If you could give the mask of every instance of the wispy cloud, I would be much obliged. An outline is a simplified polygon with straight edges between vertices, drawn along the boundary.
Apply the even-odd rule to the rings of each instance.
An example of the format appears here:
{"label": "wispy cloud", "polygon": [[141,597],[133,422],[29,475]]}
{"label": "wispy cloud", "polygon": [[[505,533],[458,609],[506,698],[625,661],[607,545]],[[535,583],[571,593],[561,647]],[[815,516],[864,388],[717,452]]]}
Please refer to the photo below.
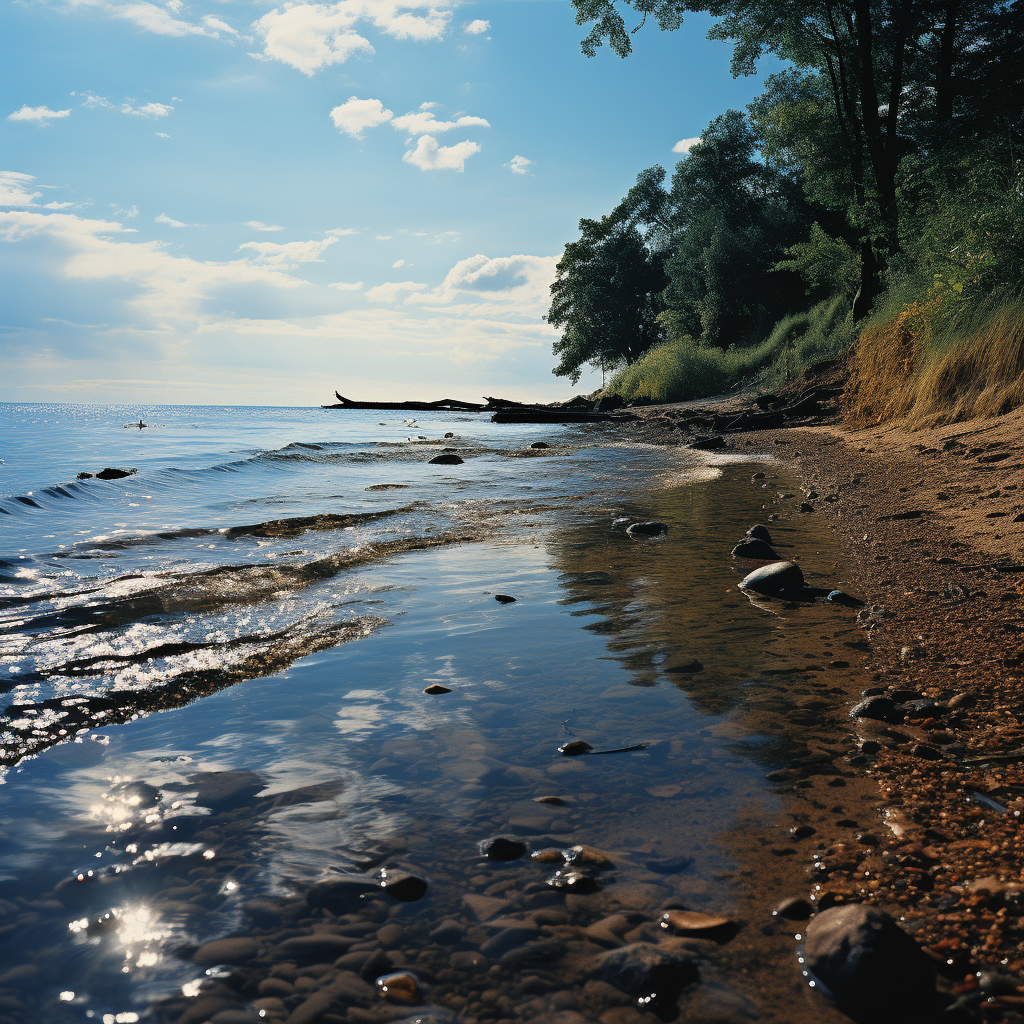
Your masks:
{"label": "wispy cloud", "polygon": [[13,207],[26,207],[35,205],[34,200],[43,194],[37,191],[30,191],[32,182],[36,180],[35,176],[13,171],[0,171],[0,206]]}
{"label": "wispy cloud", "polygon": [[404,282],[389,282],[374,287],[367,290],[366,297],[369,301],[391,303],[397,301],[403,293],[423,291],[428,285],[409,281]]}
{"label": "wispy cloud", "polygon": [[362,289],[364,282],[362,281],[352,283],[340,282],[329,283],[328,287],[343,291],[357,291]]}
{"label": "wispy cloud", "polygon": [[283,226],[272,224],[265,224],[256,220],[244,222],[244,225],[254,230],[266,232],[274,232],[284,230]]}
{"label": "wispy cloud", "polygon": [[66,118],[72,113],[70,109],[55,111],[46,106],[32,107],[23,105],[20,109],[8,115],[8,121],[27,121],[46,125],[50,120]]}
{"label": "wispy cloud", "polygon": [[150,102],[136,106],[136,101],[127,99],[120,103],[111,102],[109,98],[86,91],[77,95],[84,97],[81,106],[88,108],[101,108],[114,110],[127,115],[155,118],[160,118],[169,116],[175,108],[171,105],[155,102]]}
{"label": "wispy cloud", "polygon": [[[192,225],[174,219],[163,213],[154,218],[154,222],[176,228],[184,228]],[[128,214],[129,216],[133,216],[135,214]]]}
{"label": "wispy cloud", "polygon": [[250,250],[256,253],[255,261],[262,266],[279,267],[287,267],[298,263],[323,262],[320,257],[326,248],[337,241],[337,237],[331,236],[320,240],[300,241],[285,243],[259,242],[247,242],[242,244],[237,251]]}
{"label": "wispy cloud", "polygon": [[483,118],[465,115],[450,121],[438,121],[432,111],[422,111],[412,112],[393,119],[392,126],[397,130],[403,131],[411,135],[420,135],[430,133],[446,132],[457,128],[480,127],[490,128],[489,122]]}

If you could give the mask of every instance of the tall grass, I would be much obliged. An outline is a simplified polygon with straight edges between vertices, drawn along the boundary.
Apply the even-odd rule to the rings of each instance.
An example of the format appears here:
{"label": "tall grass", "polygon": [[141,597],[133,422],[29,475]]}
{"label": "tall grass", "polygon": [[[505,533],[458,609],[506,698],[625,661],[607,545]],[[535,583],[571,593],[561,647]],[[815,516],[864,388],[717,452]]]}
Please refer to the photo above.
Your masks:
{"label": "tall grass", "polygon": [[875,314],[863,330],[851,360],[851,376],[843,399],[848,417],[855,425],[866,426],[902,418],[910,429],[920,429],[973,418],[1000,415],[1024,405],[1024,302],[1018,297],[1004,298],[961,312],[951,308],[947,296],[933,294],[917,301],[899,303],[897,296]]}
{"label": "tall grass", "polygon": [[809,366],[845,353],[856,335],[856,329],[848,316],[848,302],[841,296],[818,304],[808,311],[783,318],[762,343],[744,347],[732,346],[726,350],[701,345],[686,335],[676,337],[650,350],[635,363],[618,371],[604,390],[604,394],[617,394],[627,401],[645,399],[657,402],[683,401],[722,394],[748,382],[773,388],[798,375]]}

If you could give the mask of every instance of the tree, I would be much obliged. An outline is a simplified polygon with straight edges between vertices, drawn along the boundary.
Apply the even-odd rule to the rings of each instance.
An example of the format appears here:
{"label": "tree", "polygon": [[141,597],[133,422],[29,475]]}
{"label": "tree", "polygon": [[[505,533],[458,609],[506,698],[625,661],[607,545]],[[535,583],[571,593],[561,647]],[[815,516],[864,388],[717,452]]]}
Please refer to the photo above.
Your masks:
{"label": "tree", "polygon": [[621,217],[613,216],[596,221],[584,218],[578,224],[583,237],[567,245],[556,269],[556,278],[551,287],[552,302],[545,320],[564,331],[552,348],[560,360],[552,373],[569,377],[575,385],[586,363],[607,368],[633,362],[661,337],[656,317],[663,308],[659,296],[666,284],[661,256],[649,250],[637,228]]}

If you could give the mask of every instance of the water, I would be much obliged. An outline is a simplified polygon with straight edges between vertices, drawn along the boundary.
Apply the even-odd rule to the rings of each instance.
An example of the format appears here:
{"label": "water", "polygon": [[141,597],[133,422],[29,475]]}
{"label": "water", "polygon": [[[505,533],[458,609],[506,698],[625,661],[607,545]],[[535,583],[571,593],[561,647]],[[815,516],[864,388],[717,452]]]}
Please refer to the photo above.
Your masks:
{"label": "water", "polygon": [[[273,409],[1,406],[4,442],[0,505],[0,686],[7,695],[0,730],[5,775],[0,795],[0,1017],[18,1021],[155,1020],[283,1020],[314,991],[384,963],[416,971],[432,1013],[468,1020],[593,1019],[612,1011],[585,985],[599,948],[580,930],[617,913],[628,939],[658,939],[657,913],[671,903],[734,915],[750,903],[752,863],[735,834],[782,821],[787,810],[763,775],[802,744],[776,726],[789,700],[766,666],[803,668],[850,633],[849,613],[835,609],[761,610],[740,595],[729,549],[771,501],[750,483],[751,459],[643,446],[612,426],[496,426],[480,415]],[[683,997],[793,1021],[807,1013],[792,963],[769,964],[756,984],[742,978],[758,948],[744,931]],[[497,832],[521,837],[533,850],[584,843],[605,851],[615,868],[595,875],[600,893],[567,895],[546,885],[555,868],[527,857],[502,865],[480,859],[478,843]],[[400,865],[428,879],[428,896],[410,904],[375,895],[332,914],[306,905],[309,886],[337,872],[370,872]],[[828,539],[815,524],[778,524],[777,544],[791,544],[812,582],[833,572]],[[322,1011],[354,1022],[408,1015],[351,984]],[[611,523],[623,514],[670,523],[667,538],[635,541]],[[253,941],[212,965],[197,947],[232,934]],[[557,747],[576,738],[603,750],[645,744],[634,752],[569,759]],[[294,941],[317,928],[331,951],[296,954]],[[75,479],[110,466],[138,471],[122,480]],[[447,445],[466,459],[460,466],[427,463]],[[433,682],[452,692],[425,696]]]}

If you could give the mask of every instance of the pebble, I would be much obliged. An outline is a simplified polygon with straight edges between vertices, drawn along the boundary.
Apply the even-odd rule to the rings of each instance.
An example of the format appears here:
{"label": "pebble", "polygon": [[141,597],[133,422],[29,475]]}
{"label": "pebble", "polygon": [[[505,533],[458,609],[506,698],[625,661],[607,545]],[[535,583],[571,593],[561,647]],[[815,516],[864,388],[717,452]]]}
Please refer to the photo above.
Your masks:
{"label": "pebble", "polygon": [[800,503],[797,510],[802,513],[811,513],[815,512],[814,506],[810,503],[805,501]]}
{"label": "pebble", "polygon": [[379,884],[388,895],[402,902],[415,902],[422,898],[428,890],[428,884],[426,880],[406,870],[394,868],[382,868],[378,874]]}
{"label": "pebble", "polygon": [[405,1005],[414,1005],[422,1001],[422,993],[418,979],[409,972],[399,972],[382,976],[376,979],[376,987],[379,994],[389,1002]]}
{"label": "pebble", "polygon": [[746,537],[753,539],[760,540],[770,545],[773,541],[770,533],[767,527],[761,524],[757,524],[746,530]]}
{"label": "pebble", "polygon": [[620,990],[640,1001],[643,1009],[668,1011],[684,987],[700,979],[696,963],[689,957],[681,953],[667,950],[649,943],[632,943],[601,954],[596,958],[590,971],[591,976]]}
{"label": "pebble", "polygon": [[659,920],[660,927],[678,934],[695,934],[723,929],[732,924],[729,918],[719,915],[711,915],[693,911],[679,910],[669,910],[662,914]]}
{"label": "pebble", "polygon": [[597,879],[581,872],[569,870],[559,870],[548,879],[546,884],[552,889],[564,891],[568,893],[588,895],[600,891],[601,886]]}
{"label": "pebble", "polygon": [[854,706],[850,711],[851,717],[872,719],[894,724],[901,722],[904,716],[902,710],[892,699],[882,696],[872,696]]}
{"label": "pebble", "polygon": [[423,693],[429,695],[441,695],[453,692],[452,690],[444,685],[435,683],[427,687],[423,690]]}
{"label": "pebble", "polygon": [[495,597],[496,601],[502,604],[514,603],[516,600],[516,598],[509,595],[501,594],[496,594]]}
{"label": "pebble", "polygon": [[585,845],[576,845],[563,850],[563,855],[566,862],[577,866],[584,866],[596,871],[611,869],[614,865],[610,858],[601,850]]}
{"label": "pebble", "polygon": [[803,921],[809,919],[815,910],[806,899],[799,897],[791,897],[780,902],[772,911],[772,917],[780,917],[788,920]]}
{"label": "pebble", "polygon": [[459,456],[452,452],[443,452],[429,460],[429,464],[433,464],[454,465],[463,464],[464,460]]}
{"label": "pebble", "polygon": [[502,862],[516,860],[523,856],[528,851],[525,843],[511,836],[495,836],[480,842],[479,847],[480,853],[490,860]]}
{"label": "pebble", "polygon": [[534,802],[542,804],[547,804],[557,806],[564,806],[566,802],[564,798],[554,795],[545,795],[533,798]]}
{"label": "pebble", "polygon": [[254,958],[258,952],[258,943],[254,939],[246,937],[220,939],[200,946],[191,958],[198,964],[204,966],[210,966],[218,964],[242,964]]}
{"label": "pebble", "polygon": [[748,558],[769,561],[779,561],[779,555],[768,542],[755,538],[749,538],[739,542],[730,553],[735,557]]}
{"label": "pebble", "polygon": [[547,449],[550,447],[547,442],[542,441],[533,442],[530,447],[533,449]]}

